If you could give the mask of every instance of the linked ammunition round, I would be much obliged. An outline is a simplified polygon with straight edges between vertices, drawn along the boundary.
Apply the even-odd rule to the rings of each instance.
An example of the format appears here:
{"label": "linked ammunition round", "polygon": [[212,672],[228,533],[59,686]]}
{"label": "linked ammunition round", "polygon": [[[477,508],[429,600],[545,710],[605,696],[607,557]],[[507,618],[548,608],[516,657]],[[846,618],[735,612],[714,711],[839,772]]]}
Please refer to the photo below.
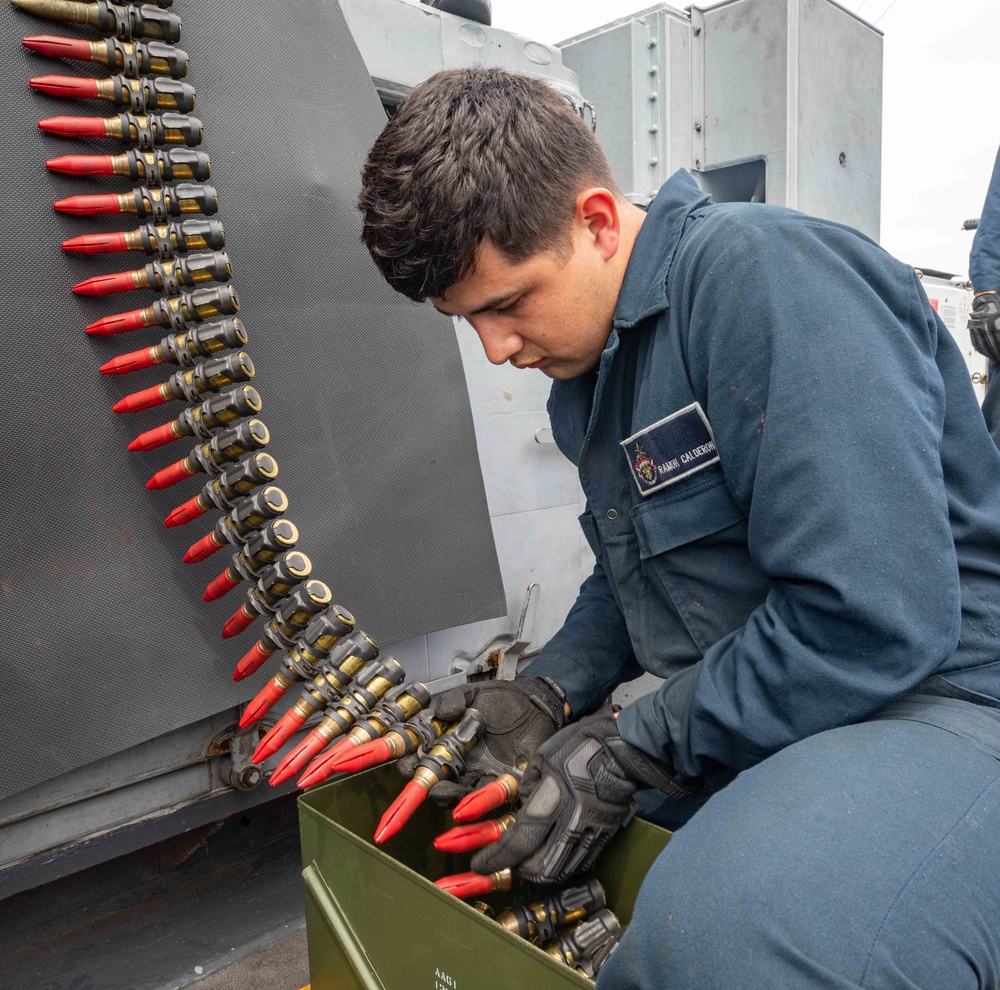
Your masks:
{"label": "linked ammunition round", "polygon": [[[14,6],[42,18],[65,22],[89,25],[105,35],[112,35],[120,41],[131,41],[138,38],[145,38],[174,43],[180,40],[181,30],[181,20],[176,14],[147,5],[139,6],[119,6],[104,0],[92,0],[82,3],[71,0],[11,0]],[[155,0],[160,7],[168,6],[165,0]]]}
{"label": "linked ammunition round", "polygon": [[263,568],[283,552],[294,547],[299,538],[299,531],[292,521],[277,519],[267,524],[264,528],[250,535],[243,546],[233,558],[231,566],[239,580],[254,580]]}
{"label": "linked ammunition round", "polygon": [[355,745],[361,745],[385,734],[390,726],[408,721],[425,708],[430,701],[431,695],[429,689],[421,682],[414,682],[392,688],[366,718],[358,722],[351,730],[347,738]]}
{"label": "linked ammunition round", "polygon": [[314,616],[329,605],[353,626],[353,616],[340,606],[331,606],[333,591],[322,581],[306,582],[281,601],[258,643],[258,649],[269,656],[280,649],[290,649],[294,647],[295,639],[305,628]]}
{"label": "linked ammunition round", "polygon": [[198,469],[213,474],[221,474],[229,464],[250,452],[265,447],[269,443],[270,435],[266,425],[259,419],[253,418],[234,426],[226,429],[194,449],[190,456],[198,465]]}
{"label": "linked ammunition round", "polygon": [[[332,704],[363,664],[379,655],[379,646],[361,630],[354,631],[353,616],[329,609],[313,619],[298,638],[294,647],[282,661],[289,674],[298,680],[307,681],[316,678],[316,690],[322,692],[329,681],[329,694],[319,696]],[[341,676],[345,663],[353,666],[345,681]],[[325,706],[320,702],[316,710]]]}
{"label": "linked ammunition round", "polygon": [[207,180],[211,173],[211,164],[207,153],[188,147],[162,148],[156,147],[150,150],[133,149],[117,155],[66,155],[46,160],[48,170],[64,174],[83,176],[121,176],[144,182],[150,189],[162,187],[163,183],[175,180]]}
{"label": "linked ammunition round", "polygon": [[607,908],[603,908],[595,913],[588,919],[581,922],[574,928],[560,935],[555,941],[544,947],[545,952],[564,965],[572,967],[583,961],[590,959],[609,937],[619,935],[622,926],[616,915]]}
{"label": "linked ammunition round", "polygon": [[[99,63],[132,79],[145,75],[168,75],[174,78],[182,78],[187,75],[189,64],[188,53],[180,49],[157,41],[143,42],[124,42],[112,37],[96,41],[47,35],[22,38],[22,45],[40,54],[66,59]],[[159,6],[170,6],[169,0],[159,0]]]}

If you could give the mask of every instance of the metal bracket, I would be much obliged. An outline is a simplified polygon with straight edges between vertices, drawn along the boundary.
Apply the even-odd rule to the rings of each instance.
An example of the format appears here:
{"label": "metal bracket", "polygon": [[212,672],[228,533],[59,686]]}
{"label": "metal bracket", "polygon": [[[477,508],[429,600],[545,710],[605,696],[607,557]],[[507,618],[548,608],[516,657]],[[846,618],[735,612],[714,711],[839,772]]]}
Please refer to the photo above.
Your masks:
{"label": "metal bracket", "polygon": [[260,739],[259,732],[252,731],[237,731],[232,738],[230,744],[230,753],[231,765],[229,776],[231,786],[236,790],[247,791],[253,790],[264,781],[264,770],[262,765],[252,764],[251,758]]}
{"label": "metal bracket", "polygon": [[517,672],[517,662],[530,644],[540,593],[540,586],[535,582],[528,586],[517,629],[513,641],[500,649],[496,676],[497,680],[513,680]]}
{"label": "metal bracket", "polygon": [[[253,764],[251,758],[259,742],[274,723],[274,718],[268,718],[244,731],[235,725],[231,726],[213,740],[209,748],[208,757],[215,757],[229,755],[230,765],[228,772],[228,783],[236,790],[247,792],[253,790],[261,784],[273,767],[266,761],[262,764]],[[276,760],[273,755],[269,760]]]}
{"label": "metal bracket", "polygon": [[534,631],[534,626],[540,594],[540,584],[532,582],[527,588],[517,628],[514,634],[495,637],[475,657],[461,656],[452,661],[448,676],[435,680],[433,690],[438,691],[463,683],[475,675],[486,674],[501,680],[512,680],[516,676],[518,661],[527,657],[530,653],[529,647]]}

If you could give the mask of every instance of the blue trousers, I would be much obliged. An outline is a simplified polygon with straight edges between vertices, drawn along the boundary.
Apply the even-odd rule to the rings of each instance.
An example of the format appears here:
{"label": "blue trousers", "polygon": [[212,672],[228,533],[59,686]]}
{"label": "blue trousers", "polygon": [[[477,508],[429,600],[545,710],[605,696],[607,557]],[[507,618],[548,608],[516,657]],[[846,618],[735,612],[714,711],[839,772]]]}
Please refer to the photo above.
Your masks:
{"label": "blue trousers", "polygon": [[796,743],[739,776],[713,796],[678,831],[645,878],[626,935],[598,977],[597,990],[961,990],[1000,989],[1000,712],[953,699],[915,696],[895,704],[871,721],[826,732]]}
{"label": "blue trousers", "polygon": [[983,415],[988,429],[996,445],[1000,448],[1000,364],[989,360],[988,365],[987,387],[982,407]]}

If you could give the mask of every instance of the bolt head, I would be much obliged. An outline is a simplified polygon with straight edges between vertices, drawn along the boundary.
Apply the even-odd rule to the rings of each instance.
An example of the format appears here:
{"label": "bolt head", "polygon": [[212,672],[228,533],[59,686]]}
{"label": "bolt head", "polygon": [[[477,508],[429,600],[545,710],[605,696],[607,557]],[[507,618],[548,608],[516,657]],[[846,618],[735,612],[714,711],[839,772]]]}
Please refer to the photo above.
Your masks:
{"label": "bolt head", "polygon": [[251,790],[260,784],[263,779],[263,774],[261,768],[255,765],[251,765],[242,769],[236,776],[235,784],[238,789],[247,790]]}

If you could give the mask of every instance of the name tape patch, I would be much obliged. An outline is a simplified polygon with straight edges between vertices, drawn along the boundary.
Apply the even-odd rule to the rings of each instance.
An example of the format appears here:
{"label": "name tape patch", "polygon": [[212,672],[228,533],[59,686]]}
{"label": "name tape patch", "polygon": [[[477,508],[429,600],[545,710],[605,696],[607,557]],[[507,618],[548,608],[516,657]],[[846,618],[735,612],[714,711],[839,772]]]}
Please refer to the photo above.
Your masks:
{"label": "name tape patch", "polygon": [[630,470],[641,495],[651,494],[720,461],[710,425],[699,403],[695,402],[619,442],[628,461]]}

